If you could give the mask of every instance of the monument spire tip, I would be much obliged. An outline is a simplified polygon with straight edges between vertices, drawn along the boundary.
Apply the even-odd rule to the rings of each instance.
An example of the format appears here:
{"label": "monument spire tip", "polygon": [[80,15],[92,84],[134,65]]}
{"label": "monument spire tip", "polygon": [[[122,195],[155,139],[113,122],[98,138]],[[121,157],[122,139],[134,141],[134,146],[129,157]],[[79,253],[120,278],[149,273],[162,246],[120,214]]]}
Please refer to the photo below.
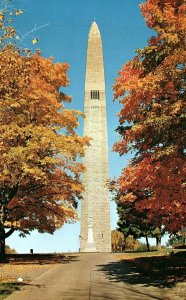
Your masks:
{"label": "monument spire tip", "polygon": [[91,33],[97,34],[100,35],[99,28],[95,20],[95,17],[94,20],[91,25],[90,32]]}

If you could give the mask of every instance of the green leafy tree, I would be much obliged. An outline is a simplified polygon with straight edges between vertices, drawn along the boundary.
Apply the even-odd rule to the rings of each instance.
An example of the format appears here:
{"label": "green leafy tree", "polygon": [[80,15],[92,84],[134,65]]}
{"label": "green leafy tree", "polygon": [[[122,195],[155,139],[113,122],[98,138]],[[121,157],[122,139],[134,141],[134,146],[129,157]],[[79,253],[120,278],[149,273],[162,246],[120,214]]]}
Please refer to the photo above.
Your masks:
{"label": "green leafy tree", "polygon": [[135,239],[143,237],[145,237],[148,250],[150,250],[150,247],[148,239],[150,237],[155,237],[156,239],[156,246],[160,248],[161,242],[161,237],[163,234],[163,230],[160,230],[159,227],[158,220],[154,220],[154,222],[147,220],[147,216],[145,211],[140,211],[135,208],[135,204],[130,202],[123,202],[118,201],[117,204],[117,210],[119,218],[118,223],[118,227],[120,231],[124,233],[125,237],[126,236],[132,235]]}
{"label": "green leafy tree", "polygon": [[180,231],[176,234],[172,234],[169,239],[167,243],[167,246],[171,246],[174,247],[174,246],[182,244],[186,246],[186,228],[185,228],[181,231]]}

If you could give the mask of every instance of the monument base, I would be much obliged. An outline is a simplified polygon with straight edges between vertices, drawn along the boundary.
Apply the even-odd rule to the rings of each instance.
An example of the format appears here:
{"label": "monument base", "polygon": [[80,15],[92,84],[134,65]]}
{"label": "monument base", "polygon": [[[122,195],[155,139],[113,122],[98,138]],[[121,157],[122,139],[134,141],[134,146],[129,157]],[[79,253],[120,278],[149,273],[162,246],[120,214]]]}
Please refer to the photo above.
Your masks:
{"label": "monument base", "polygon": [[84,252],[97,252],[97,250],[94,244],[92,243],[87,243],[87,248],[86,246]]}

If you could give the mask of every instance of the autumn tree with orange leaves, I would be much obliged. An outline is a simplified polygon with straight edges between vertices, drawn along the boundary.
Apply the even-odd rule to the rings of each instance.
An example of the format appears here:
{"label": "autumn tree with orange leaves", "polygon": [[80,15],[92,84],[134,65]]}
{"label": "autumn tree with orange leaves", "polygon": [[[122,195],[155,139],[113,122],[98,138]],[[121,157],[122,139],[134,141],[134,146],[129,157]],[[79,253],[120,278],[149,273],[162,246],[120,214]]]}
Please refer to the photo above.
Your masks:
{"label": "autumn tree with orange leaves", "polygon": [[163,225],[168,232],[176,232],[186,226],[185,191],[186,166],[185,161],[186,148],[185,113],[186,106],[185,99],[186,69],[186,20],[185,15],[186,11],[185,0],[147,0],[140,8],[148,27],[156,31],[157,35],[150,38],[146,47],[136,51],[137,55],[123,66],[113,87],[115,99],[119,99],[123,106],[119,114],[120,125],[117,130],[120,134],[120,139],[113,148],[122,155],[132,150],[135,155],[129,165],[124,169],[114,186],[120,201],[131,201],[139,211],[147,210],[147,217],[158,226]]}
{"label": "autumn tree with orange leaves", "polygon": [[[66,96],[59,88],[66,87],[69,83],[67,72],[69,65],[65,63],[54,63],[51,58],[47,59],[41,56],[39,52],[33,54],[29,51],[22,52],[10,43],[16,34],[14,30],[6,30],[5,26],[1,25],[2,34],[1,39],[3,45],[0,50],[0,176],[0,233],[1,255],[5,254],[5,238],[9,237],[15,230],[25,234],[36,228],[41,233],[45,232],[52,233],[66,222],[73,222],[76,218],[77,198],[80,198],[83,189],[80,177],[85,168],[81,163],[77,162],[77,158],[83,156],[85,145],[88,145],[88,138],[79,136],[75,131],[78,125],[78,118],[83,114],[78,111],[65,109],[64,103],[70,101],[70,97]],[[1,11],[1,23],[3,24],[7,16]],[[3,36],[5,31],[9,35]]]}

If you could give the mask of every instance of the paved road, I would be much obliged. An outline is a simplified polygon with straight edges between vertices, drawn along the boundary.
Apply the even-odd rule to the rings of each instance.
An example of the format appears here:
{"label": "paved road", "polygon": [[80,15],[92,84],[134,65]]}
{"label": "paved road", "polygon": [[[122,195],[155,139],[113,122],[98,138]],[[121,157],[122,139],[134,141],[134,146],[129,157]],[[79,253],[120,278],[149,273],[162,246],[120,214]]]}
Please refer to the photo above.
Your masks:
{"label": "paved road", "polygon": [[107,300],[166,300],[170,300],[171,298],[166,297],[164,288],[160,288],[158,283],[142,276],[133,269],[130,269],[122,263],[117,261],[116,256],[117,255],[109,254],[84,253],[86,254],[80,254],[72,258],[68,263],[56,265],[26,286],[24,286],[22,290],[16,292],[7,298],[5,300]]}

